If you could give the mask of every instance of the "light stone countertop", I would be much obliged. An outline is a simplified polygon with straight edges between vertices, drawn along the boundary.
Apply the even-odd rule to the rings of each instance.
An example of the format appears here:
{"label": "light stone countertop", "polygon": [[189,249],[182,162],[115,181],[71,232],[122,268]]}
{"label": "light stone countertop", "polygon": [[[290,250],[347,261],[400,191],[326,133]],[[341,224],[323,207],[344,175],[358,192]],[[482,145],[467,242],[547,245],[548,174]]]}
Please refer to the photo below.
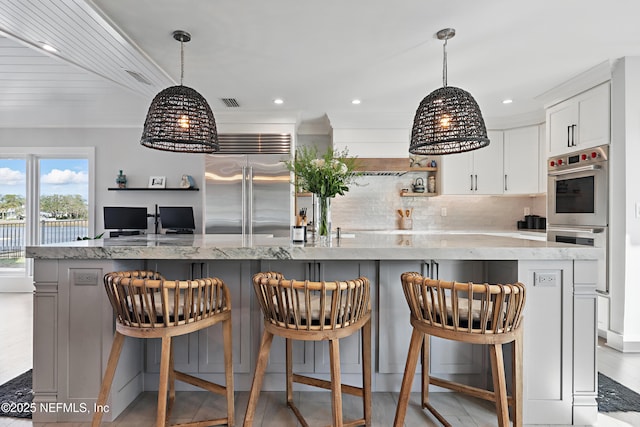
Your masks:
{"label": "light stone countertop", "polygon": [[26,247],[26,257],[38,259],[150,259],[229,260],[276,259],[289,260],[393,260],[440,259],[497,260],[540,259],[553,260],[598,259],[604,256],[604,251],[593,247],[510,237],[510,233],[489,232],[485,234],[474,232],[421,233],[403,234],[359,231],[351,232],[344,231],[341,239],[332,238],[330,244],[293,244],[290,239],[266,236],[254,236],[252,241],[244,241],[240,235],[144,235],[81,241]]}

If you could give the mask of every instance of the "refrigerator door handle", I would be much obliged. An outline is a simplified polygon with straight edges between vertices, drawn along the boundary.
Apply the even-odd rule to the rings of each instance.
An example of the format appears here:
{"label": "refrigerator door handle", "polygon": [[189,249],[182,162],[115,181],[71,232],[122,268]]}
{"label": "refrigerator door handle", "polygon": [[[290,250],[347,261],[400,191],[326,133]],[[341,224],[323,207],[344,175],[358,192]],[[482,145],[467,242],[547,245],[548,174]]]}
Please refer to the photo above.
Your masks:
{"label": "refrigerator door handle", "polygon": [[249,235],[252,237],[253,235],[253,179],[253,167],[249,165],[248,170],[248,174],[247,178],[248,184],[248,196],[246,200],[248,205],[247,214],[247,222]]}
{"label": "refrigerator door handle", "polygon": [[246,234],[246,207],[247,209],[246,202],[247,198],[246,197],[247,187],[246,189],[247,184],[246,177],[246,171],[247,167],[243,165],[242,169],[241,192],[241,219],[242,217],[241,224],[241,230],[243,238]]}

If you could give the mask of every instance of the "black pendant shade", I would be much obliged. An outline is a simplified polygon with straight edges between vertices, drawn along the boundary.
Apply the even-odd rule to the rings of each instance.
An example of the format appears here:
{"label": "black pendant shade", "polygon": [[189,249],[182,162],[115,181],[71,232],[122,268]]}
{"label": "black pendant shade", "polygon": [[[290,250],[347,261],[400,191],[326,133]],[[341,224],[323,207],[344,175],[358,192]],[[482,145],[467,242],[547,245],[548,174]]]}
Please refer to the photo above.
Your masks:
{"label": "black pendant shade", "polygon": [[489,145],[485,123],[478,105],[470,93],[456,87],[448,86],[437,89],[426,96],[419,105],[415,115],[412,130],[409,152],[413,154],[428,155],[434,155],[458,153],[474,150]]}
{"label": "black pendant shade", "polygon": [[167,151],[194,153],[211,153],[219,150],[216,124],[213,113],[205,99],[195,90],[186,86],[180,85],[170,87],[163,90],[155,96],[148,111],[140,144],[150,148]]}
{"label": "black pendant shade", "polygon": [[183,44],[191,40],[190,34],[181,30],[175,30],[172,37],[181,43],[181,62],[180,85],[167,88],[158,93],[151,102],[144,125],[141,141],[142,146],[165,151],[192,153],[211,153],[219,151],[217,130],[213,112],[204,97],[195,90],[183,85],[184,67],[184,53]]}
{"label": "black pendant shade", "polygon": [[443,51],[443,86],[427,95],[418,106],[414,119],[409,150],[410,154],[429,155],[441,155],[465,152],[484,147],[489,145],[486,128],[479,106],[471,94],[459,88],[447,86],[447,55],[446,50],[447,40],[455,36],[455,29],[447,28],[437,32],[436,37],[440,40],[444,40]]}

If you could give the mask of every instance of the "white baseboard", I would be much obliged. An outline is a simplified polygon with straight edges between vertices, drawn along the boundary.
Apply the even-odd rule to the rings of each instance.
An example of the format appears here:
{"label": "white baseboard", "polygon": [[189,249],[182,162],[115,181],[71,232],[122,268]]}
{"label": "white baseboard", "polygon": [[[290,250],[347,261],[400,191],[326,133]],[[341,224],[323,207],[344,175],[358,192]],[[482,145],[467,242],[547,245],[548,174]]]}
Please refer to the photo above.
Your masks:
{"label": "white baseboard", "polygon": [[607,341],[606,345],[617,350],[624,353],[640,353],[640,341],[624,341],[624,335],[619,334],[612,331],[607,331],[606,339]]}

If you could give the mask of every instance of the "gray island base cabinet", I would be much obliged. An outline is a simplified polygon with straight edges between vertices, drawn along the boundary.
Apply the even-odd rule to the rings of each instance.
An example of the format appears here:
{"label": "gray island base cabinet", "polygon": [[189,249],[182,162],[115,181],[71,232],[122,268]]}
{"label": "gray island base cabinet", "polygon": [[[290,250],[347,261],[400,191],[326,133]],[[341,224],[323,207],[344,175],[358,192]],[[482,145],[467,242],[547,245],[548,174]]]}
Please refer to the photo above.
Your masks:
{"label": "gray island base cabinet", "polygon": [[[257,237],[248,247],[240,238],[208,236],[172,237],[144,236],[29,247],[26,254],[34,259],[34,402],[63,404],[89,410],[40,412],[32,414],[35,422],[77,422],[90,420],[111,345],[114,328],[113,314],[102,285],[102,276],[109,271],[136,269],[155,269],[171,279],[210,275],[222,278],[232,291],[233,353],[236,391],[249,390],[262,330],[262,315],[254,299],[251,277],[257,271],[278,270],[287,277],[314,280],[350,279],[363,275],[372,280],[374,391],[399,391],[411,333],[408,310],[400,284],[400,274],[408,270],[446,280],[504,283],[520,281],[527,286],[524,327],[524,423],[594,425],[597,419],[596,320],[596,262],[603,254],[598,248],[493,236],[456,234],[398,236],[361,234],[352,239],[334,240],[332,246],[294,246],[285,239]],[[114,420],[143,390],[157,390],[159,350],[158,342],[126,338],[104,421]],[[432,339],[431,373],[481,386],[491,384],[488,353],[483,347]],[[175,367],[209,380],[224,382],[220,329],[212,328],[175,340]],[[295,343],[294,370],[329,379],[326,343]],[[361,349],[359,333],[340,342],[344,382],[361,385]],[[274,340],[263,390],[284,390],[284,341]],[[190,390],[189,385],[177,383],[178,390]],[[412,385],[418,391],[418,377]]]}

